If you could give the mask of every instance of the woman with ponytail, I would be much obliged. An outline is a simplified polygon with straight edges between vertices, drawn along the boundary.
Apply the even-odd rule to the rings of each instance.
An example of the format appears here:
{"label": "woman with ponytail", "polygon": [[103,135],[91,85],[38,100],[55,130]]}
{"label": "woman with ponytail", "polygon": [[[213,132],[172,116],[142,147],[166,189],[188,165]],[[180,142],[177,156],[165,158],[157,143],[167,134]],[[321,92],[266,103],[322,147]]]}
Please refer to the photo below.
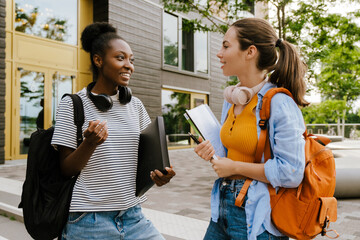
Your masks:
{"label": "woman with ponytail", "polygon": [[[304,141],[302,135],[305,130],[304,121],[299,106],[305,106],[309,104],[304,98],[306,88],[304,80],[306,66],[301,60],[294,46],[285,40],[279,39],[274,30],[266,20],[255,18],[236,20],[225,34],[221,48],[217,55],[222,65],[221,67],[225,76],[238,76],[239,85],[227,87],[224,92],[225,100],[222,113],[220,137],[227,153],[226,157],[216,159],[212,158],[215,152],[209,141],[202,142],[195,148],[195,152],[203,159],[211,162],[214,170],[220,178],[214,182],[211,199],[211,220],[204,239],[209,240],[231,239],[235,240],[276,239],[289,239],[282,235],[271,222],[271,214],[270,199],[267,184],[271,184],[275,188],[279,187],[294,188],[300,184],[303,177],[305,160]],[[265,163],[255,163],[255,155],[260,129],[258,124],[262,98],[269,89],[283,86],[292,93],[294,100],[286,94],[276,94],[271,100],[271,115],[268,122],[270,143],[273,157]],[[247,177],[253,179],[241,207],[235,206],[235,201]]]}

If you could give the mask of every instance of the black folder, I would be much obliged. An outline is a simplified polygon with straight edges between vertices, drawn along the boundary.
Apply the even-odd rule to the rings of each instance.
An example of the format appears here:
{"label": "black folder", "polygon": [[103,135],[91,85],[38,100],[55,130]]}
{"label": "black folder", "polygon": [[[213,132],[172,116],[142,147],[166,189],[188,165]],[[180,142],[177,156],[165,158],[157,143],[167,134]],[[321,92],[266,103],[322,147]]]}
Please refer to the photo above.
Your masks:
{"label": "black folder", "polygon": [[170,167],[166,136],[163,117],[159,115],[148,127],[141,132],[140,137],[139,147],[138,154],[138,161],[136,181],[136,196],[141,196],[152,187],[154,183],[150,177],[150,172],[157,169],[165,174],[167,173],[164,167]]}

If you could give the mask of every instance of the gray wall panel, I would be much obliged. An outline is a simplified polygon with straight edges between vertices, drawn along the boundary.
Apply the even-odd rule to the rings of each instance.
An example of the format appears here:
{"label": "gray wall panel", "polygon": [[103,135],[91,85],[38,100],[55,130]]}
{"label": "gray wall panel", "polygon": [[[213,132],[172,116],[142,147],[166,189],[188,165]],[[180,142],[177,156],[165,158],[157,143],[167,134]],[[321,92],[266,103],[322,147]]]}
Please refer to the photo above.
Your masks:
{"label": "gray wall panel", "polygon": [[161,27],[162,9],[145,1],[139,0],[129,1],[109,0],[109,22],[117,27],[119,35],[125,38],[133,50],[135,59],[135,72],[130,82],[130,86],[134,95],[138,97],[144,104],[152,120],[156,115],[161,115],[161,55]]}
{"label": "gray wall panel", "polygon": [[191,90],[196,90],[201,91],[210,92],[210,81],[209,79],[201,78],[189,75],[185,75],[181,73],[173,72],[164,70],[162,73],[163,85],[167,85],[180,88],[185,88]]}
{"label": "gray wall panel", "polygon": [[223,93],[227,78],[223,75],[219,59],[216,55],[220,49],[222,45],[223,35],[216,33],[211,33],[210,36],[210,73],[211,77],[210,84],[211,93],[209,97],[209,104],[214,113],[218,117],[219,121],[221,116],[221,111],[224,99],[223,97]]}

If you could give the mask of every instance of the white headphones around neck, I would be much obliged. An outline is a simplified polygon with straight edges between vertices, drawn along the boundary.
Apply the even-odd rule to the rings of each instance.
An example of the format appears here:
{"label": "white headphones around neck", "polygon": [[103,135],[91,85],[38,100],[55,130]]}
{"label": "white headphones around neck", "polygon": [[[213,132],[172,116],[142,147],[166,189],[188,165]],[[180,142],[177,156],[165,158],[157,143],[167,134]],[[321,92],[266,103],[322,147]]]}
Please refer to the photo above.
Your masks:
{"label": "white headphones around neck", "polygon": [[256,93],[259,92],[266,82],[268,80],[266,79],[259,84],[251,88],[240,86],[241,84],[240,82],[234,86],[229,86],[225,88],[224,93],[224,97],[226,101],[232,104],[240,105],[244,105],[248,104]]}

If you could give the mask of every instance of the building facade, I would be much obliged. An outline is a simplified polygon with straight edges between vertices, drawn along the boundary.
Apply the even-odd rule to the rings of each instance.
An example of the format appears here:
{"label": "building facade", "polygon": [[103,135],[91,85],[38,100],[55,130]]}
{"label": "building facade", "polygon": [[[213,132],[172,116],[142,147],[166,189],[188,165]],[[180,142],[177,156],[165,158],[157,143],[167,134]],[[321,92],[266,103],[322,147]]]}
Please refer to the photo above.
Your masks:
{"label": "building facade", "polygon": [[5,41],[6,34],[5,31],[5,23],[6,9],[5,11],[6,1],[4,0],[0,0],[0,164],[3,164],[5,159],[5,100],[5,83],[5,46],[6,48]]}
{"label": "building facade", "polygon": [[61,96],[67,92],[77,92],[92,81],[89,57],[81,48],[80,35],[85,26],[93,22],[109,22],[118,29],[118,34],[128,42],[135,56],[135,71],[129,85],[134,95],[141,99],[152,119],[160,115],[164,116],[169,148],[191,147],[192,143],[186,133],[191,130],[182,114],[185,110],[207,102],[219,119],[223,100],[223,92],[227,79],[222,74],[219,61],[216,55],[222,44],[222,35],[218,33],[189,33],[182,30],[182,24],[195,16],[165,12],[159,0],[68,0],[60,1],[38,0],[0,0],[0,163],[7,159],[17,159],[26,158],[30,134],[38,127],[47,128],[54,124],[56,108]]}

